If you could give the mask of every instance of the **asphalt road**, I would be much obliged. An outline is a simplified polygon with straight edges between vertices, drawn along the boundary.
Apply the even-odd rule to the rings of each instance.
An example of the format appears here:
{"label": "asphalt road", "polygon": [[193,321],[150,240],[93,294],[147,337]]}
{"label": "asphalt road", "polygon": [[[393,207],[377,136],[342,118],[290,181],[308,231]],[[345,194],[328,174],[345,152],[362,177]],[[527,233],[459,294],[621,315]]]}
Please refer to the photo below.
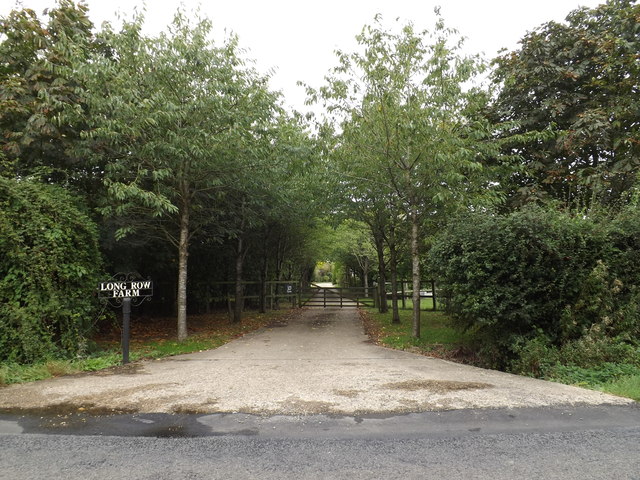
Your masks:
{"label": "asphalt road", "polygon": [[322,415],[265,417],[241,414],[187,415],[151,414],[93,417],[74,414],[65,417],[1,416],[0,421],[0,479],[14,480],[61,479],[155,479],[398,479],[621,479],[640,480],[640,409],[636,406],[587,406],[431,412],[392,416],[339,417]]}

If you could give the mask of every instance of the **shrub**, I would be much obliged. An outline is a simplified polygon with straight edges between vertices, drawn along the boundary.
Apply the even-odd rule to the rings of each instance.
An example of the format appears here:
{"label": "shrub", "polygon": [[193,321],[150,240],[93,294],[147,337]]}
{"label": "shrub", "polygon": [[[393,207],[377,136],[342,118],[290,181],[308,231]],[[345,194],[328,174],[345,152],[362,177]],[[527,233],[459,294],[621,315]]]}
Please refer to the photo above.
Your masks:
{"label": "shrub", "polygon": [[96,314],[95,290],[101,263],[95,225],[83,211],[77,200],[59,187],[30,181],[0,178],[0,319],[0,361],[31,363],[58,356],[74,356],[81,349]]}
{"label": "shrub", "polygon": [[490,362],[503,367],[513,358],[516,341],[532,337],[541,329],[553,344],[557,343],[563,334],[560,319],[567,306],[573,304],[580,293],[584,280],[593,269],[598,254],[604,243],[604,235],[591,221],[574,218],[551,210],[528,209],[504,216],[481,214],[469,215],[452,222],[434,244],[430,253],[431,265],[440,283],[447,310],[459,328],[472,331],[482,344],[486,355],[494,357]]}
{"label": "shrub", "polygon": [[468,215],[451,223],[434,244],[430,254],[433,269],[438,277],[447,309],[458,327],[472,332],[479,346],[479,352],[489,366],[509,367],[520,373],[543,375],[554,362],[588,368],[604,362],[635,364],[638,360],[638,340],[640,336],[640,213],[636,206],[630,206],[612,219],[602,218],[597,221],[537,208],[529,209],[502,216],[483,214]]}
{"label": "shrub", "polygon": [[585,368],[593,368],[605,363],[616,363],[635,364],[640,367],[640,353],[637,346],[617,337],[608,337],[603,333],[601,324],[594,324],[589,332],[582,337],[562,345],[560,352],[562,363],[568,365],[573,365]]}
{"label": "shrub", "polygon": [[557,347],[553,346],[548,338],[543,332],[539,332],[534,338],[521,338],[513,345],[513,351],[516,357],[512,362],[510,367],[510,371],[517,374],[538,377],[546,377],[560,361],[560,353]]}

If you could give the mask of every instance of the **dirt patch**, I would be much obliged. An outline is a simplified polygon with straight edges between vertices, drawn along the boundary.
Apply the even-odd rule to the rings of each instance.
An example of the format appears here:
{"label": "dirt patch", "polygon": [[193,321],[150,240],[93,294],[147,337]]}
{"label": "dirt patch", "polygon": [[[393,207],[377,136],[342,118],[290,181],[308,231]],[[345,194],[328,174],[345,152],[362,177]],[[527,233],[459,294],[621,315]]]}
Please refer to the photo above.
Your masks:
{"label": "dirt patch", "polygon": [[457,391],[472,390],[492,388],[494,386],[486,383],[474,382],[465,382],[438,380],[408,380],[408,381],[388,383],[382,387],[391,390],[417,391],[422,390],[427,390],[434,393],[440,393],[440,394]]}
{"label": "dirt patch", "polygon": [[307,415],[314,414],[321,414],[332,410],[335,404],[329,402],[304,400],[297,397],[293,397],[285,401],[279,402],[287,413],[295,413]]}
{"label": "dirt patch", "polygon": [[274,321],[270,323],[265,326],[267,328],[279,328],[286,327],[288,326],[288,322],[283,320],[278,320],[280,321]]}
{"label": "dirt patch", "polygon": [[363,392],[359,390],[335,390],[332,392],[336,395],[348,398],[355,398]]}
{"label": "dirt patch", "polygon": [[311,321],[312,328],[323,328],[327,327],[331,325],[335,322],[335,316],[331,314],[323,313],[314,316],[312,322]]}
{"label": "dirt patch", "polygon": [[215,411],[216,407],[219,402],[219,399],[209,399],[203,404],[189,404],[179,405],[175,406],[171,409],[173,414],[200,414],[209,413]]}

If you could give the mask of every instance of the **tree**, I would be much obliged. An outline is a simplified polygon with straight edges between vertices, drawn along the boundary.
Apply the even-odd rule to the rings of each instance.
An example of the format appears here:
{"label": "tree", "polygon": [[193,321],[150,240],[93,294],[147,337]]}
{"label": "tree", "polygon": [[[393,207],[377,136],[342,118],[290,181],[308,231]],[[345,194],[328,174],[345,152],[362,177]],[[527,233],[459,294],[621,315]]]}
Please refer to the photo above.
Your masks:
{"label": "tree", "polygon": [[[392,219],[405,219],[409,227],[409,240],[412,263],[413,303],[413,336],[420,337],[420,267],[421,245],[428,233],[426,228],[431,217],[442,214],[449,205],[460,205],[479,192],[478,186],[483,178],[482,155],[496,155],[495,146],[489,140],[493,128],[478,114],[486,104],[487,95],[478,89],[468,87],[468,82],[484,67],[478,58],[462,57],[459,53],[461,42],[453,43],[450,37],[455,33],[447,29],[439,18],[433,33],[416,31],[411,24],[403,26],[398,33],[384,30],[377,18],[375,26],[367,26],[357,38],[361,51],[349,54],[339,52],[339,65],[327,79],[329,85],[311,94],[322,98],[339,125],[339,147],[346,150],[340,171],[349,187],[347,194],[354,202],[361,199],[350,191],[377,191],[379,196],[392,195],[393,200],[386,205],[392,211]],[[489,189],[483,191],[488,197],[493,192]]]}
{"label": "tree", "polygon": [[76,187],[86,194],[90,191],[95,197],[97,172],[101,169],[93,170],[75,150],[85,126],[81,123],[60,122],[60,116],[66,108],[83,108],[82,87],[70,70],[66,68],[71,60],[64,44],[73,43],[78,56],[85,58],[91,50],[96,48],[92,32],[93,26],[87,15],[87,6],[67,0],[59,0],[56,8],[45,11],[48,20],[45,25],[31,9],[14,10],[7,17],[0,19],[0,140],[0,172],[8,176],[21,177],[36,174],[50,182]]}
{"label": "tree", "polygon": [[573,209],[585,209],[596,203],[607,205],[629,202],[629,191],[637,180],[637,171],[640,166],[640,125],[637,120],[640,107],[640,65],[637,60],[640,53],[640,6],[631,0],[611,0],[593,9],[581,8],[570,13],[565,23],[548,22],[522,38],[520,50],[505,53],[496,60],[495,80],[502,88],[494,105],[495,113],[501,120],[519,122],[517,133],[540,131],[552,126],[558,131],[555,138],[520,143],[518,150],[527,167],[527,171],[512,177],[510,192],[517,205],[529,200],[548,197],[556,199]]}
{"label": "tree", "polygon": [[178,339],[187,337],[187,281],[189,246],[194,234],[206,228],[209,234],[224,238],[233,226],[218,223],[230,191],[227,187],[257,158],[254,151],[256,134],[270,119],[275,107],[275,95],[266,88],[266,80],[244,64],[239,54],[237,38],[229,38],[219,47],[210,42],[211,23],[204,19],[192,24],[178,11],[168,32],[154,38],[146,37],[141,33],[143,17],[125,23],[120,33],[107,26],[99,36],[106,53],[94,54],[87,63],[79,56],[73,67],[86,87],[90,115],[84,118],[89,124],[88,142],[95,155],[108,158],[105,181],[112,203],[102,211],[122,219],[119,236],[123,237],[137,228],[159,233],[178,250]]}
{"label": "tree", "polygon": [[369,280],[371,268],[371,262],[375,257],[376,253],[369,228],[365,223],[352,220],[346,220],[337,227],[334,232],[331,239],[332,250],[331,259],[335,262],[339,262],[343,267],[357,271],[364,289],[365,297],[369,297]]}

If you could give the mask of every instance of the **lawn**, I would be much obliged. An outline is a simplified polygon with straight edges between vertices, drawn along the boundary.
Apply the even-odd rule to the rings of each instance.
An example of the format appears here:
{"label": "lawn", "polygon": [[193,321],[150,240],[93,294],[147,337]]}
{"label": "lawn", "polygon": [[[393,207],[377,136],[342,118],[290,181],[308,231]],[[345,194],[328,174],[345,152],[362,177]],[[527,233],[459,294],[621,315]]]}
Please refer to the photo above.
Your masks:
{"label": "lawn", "polygon": [[440,357],[454,359],[467,363],[471,360],[471,353],[468,347],[469,336],[452,328],[448,318],[443,312],[431,310],[431,299],[422,299],[421,306],[421,336],[418,340],[412,336],[412,311],[408,309],[399,309],[401,324],[391,324],[392,312],[381,314],[375,309],[371,308],[360,310],[367,332],[376,343],[382,346]]}

